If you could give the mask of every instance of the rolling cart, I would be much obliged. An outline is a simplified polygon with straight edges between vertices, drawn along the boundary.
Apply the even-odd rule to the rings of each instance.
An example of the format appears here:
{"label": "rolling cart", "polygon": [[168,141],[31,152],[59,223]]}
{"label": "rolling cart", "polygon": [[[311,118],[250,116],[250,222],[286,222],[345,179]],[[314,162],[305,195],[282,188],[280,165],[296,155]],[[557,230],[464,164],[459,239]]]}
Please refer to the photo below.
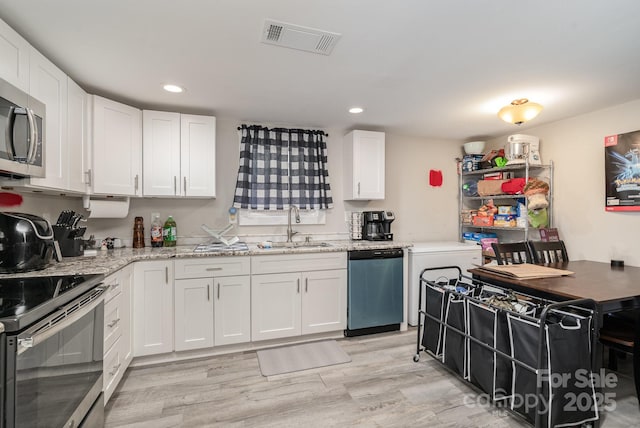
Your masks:
{"label": "rolling cart", "polygon": [[[514,412],[539,428],[595,425],[599,419],[596,389],[592,375],[595,362],[597,319],[594,315],[596,307],[594,300],[586,299],[555,302],[520,293],[465,276],[459,266],[444,266],[425,269],[421,272],[415,362],[419,361],[421,352],[426,352],[460,377],[488,395],[495,406]],[[453,277],[437,276],[438,271],[457,272]],[[429,281],[426,276],[438,278]]]}

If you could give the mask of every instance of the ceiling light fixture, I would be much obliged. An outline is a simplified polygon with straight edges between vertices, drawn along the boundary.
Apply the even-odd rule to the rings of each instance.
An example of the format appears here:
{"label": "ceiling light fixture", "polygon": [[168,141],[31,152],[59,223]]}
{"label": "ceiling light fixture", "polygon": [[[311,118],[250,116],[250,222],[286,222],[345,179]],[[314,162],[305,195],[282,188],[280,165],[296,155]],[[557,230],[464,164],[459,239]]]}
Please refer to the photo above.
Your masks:
{"label": "ceiling light fixture", "polygon": [[164,86],[163,84],[163,89],[166,91],[174,93],[180,93],[184,91],[185,90],[181,87],[177,85],[169,84],[165,84]]}
{"label": "ceiling light fixture", "polygon": [[525,98],[517,99],[513,101],[508,105],[500,109],[497,116],[506,122],[519,125],[534,118],[539,114],[543,107],[539,104],[532,102]]}
{"label": "ceiling light fixture", "polygon": [[359,107],[353,107],[349,109],[349,113],[356,114],[362,113],[364,111],[363,108]]}

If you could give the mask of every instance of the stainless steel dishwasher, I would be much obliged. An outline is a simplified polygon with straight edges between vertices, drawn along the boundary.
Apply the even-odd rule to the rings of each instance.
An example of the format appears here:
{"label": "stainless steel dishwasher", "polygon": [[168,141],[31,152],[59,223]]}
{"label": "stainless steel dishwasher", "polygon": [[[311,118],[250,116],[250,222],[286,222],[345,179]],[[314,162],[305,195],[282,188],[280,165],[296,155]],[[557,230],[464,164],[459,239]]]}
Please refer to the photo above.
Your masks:
{"label": "stainless steel dishwasher", "polygon": [[347,328],[344,336],[355,336],[380,332],[398,330],[403,319],[403,251],[400,247],[390,249],[348,251],[348,273]]}

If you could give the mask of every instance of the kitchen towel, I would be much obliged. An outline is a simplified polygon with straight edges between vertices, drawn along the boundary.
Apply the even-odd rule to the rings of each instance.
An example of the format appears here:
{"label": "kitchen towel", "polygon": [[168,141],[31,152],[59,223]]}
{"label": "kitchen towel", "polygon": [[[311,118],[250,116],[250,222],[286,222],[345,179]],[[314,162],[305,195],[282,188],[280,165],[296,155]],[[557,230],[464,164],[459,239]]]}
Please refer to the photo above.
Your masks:
{"label": "kitchen towel", "polygon": [[83,197],[84,209],[90,211],[88,218],[126,218],[129,210],[129,198],[122,200],[91,200],[87,197]]}
{"label": "kitchen towel", "polygon": [[275,348],[257,351],[258,358],[261,372],[263,376],[269,376],[309,369],[350,362],[351,358],[340,346],[335,340],[329,340]]}

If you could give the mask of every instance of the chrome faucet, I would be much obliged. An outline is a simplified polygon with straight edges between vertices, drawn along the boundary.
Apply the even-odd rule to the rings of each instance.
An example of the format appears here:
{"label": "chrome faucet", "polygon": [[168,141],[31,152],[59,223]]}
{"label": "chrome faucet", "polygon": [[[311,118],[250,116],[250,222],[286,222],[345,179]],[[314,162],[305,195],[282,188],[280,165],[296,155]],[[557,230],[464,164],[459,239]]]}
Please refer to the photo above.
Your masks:
{"label": "chrome faucet", "polygon": [[289,205],[288,218],[287,239],[286,243],[287,242],[292,242],[292,237],[299,232],[293,231],[292,228],[291,213],[293,209],[295,212],[295,219],[296,223],[300,223],[301,221],[298,207],[294,205]]}

